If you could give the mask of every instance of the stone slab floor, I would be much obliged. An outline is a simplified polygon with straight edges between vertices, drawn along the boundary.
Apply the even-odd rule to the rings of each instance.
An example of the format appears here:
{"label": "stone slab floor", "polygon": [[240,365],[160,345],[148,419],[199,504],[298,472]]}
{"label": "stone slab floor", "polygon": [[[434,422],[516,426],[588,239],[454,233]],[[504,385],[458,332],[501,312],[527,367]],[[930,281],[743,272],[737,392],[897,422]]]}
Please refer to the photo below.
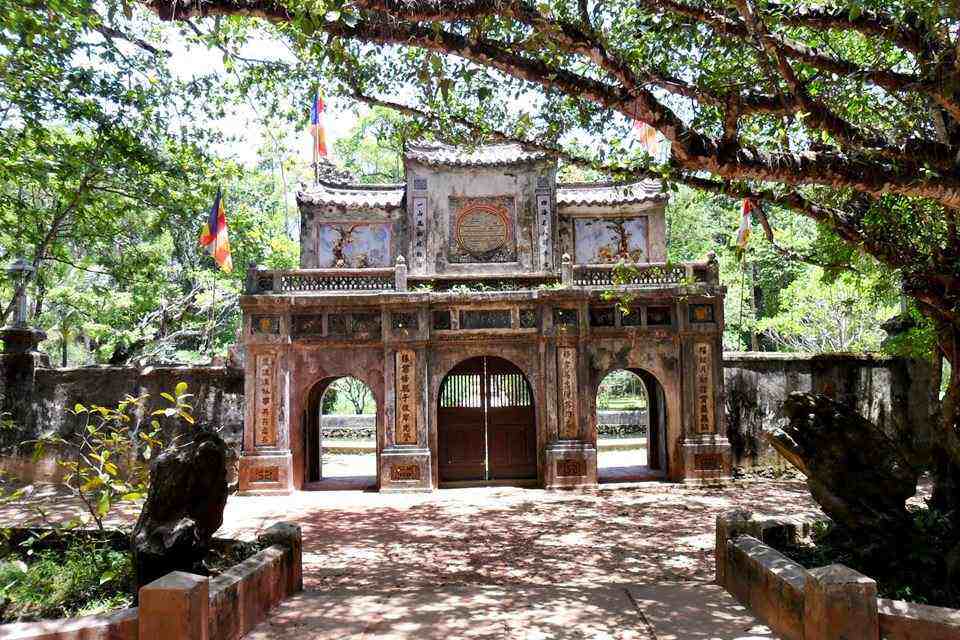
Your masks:
{"label": "stone slab floor", "polygon": [[[817,510],[802,482],[755,482],[714,489],[659,483],[608,485],[591,492],[557,492],[507,487],[449,489],[427,494],[389,495],[358,491],[299,492],[287,497],[230,497],[220,535],[249,536],[279,520],[295,521],[303,527],[305,593],[286,602],[249,637],[254,639],[387,638],[409,639],[500,638],[529,640],[586,638],[743,640],[774,637],[712,583],[715,515],[731,508],[746,508],[775,515]],[[40,489],[26,503],[0,506],[0,522],[31,521],[30,510],[38,506],[64,519],[79,508],[56,490]]]}

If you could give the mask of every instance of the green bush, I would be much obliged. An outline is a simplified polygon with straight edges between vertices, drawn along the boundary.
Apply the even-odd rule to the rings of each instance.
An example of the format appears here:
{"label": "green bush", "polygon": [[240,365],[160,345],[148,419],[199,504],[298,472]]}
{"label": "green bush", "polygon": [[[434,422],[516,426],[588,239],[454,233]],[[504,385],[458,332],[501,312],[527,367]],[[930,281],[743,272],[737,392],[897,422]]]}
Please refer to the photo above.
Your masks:
{"label": "green bush", "polygon": [[913,511],[913,526],[904,538],[902,548],[887,549],[879,556],[862,540],[850,538],[841,531],[828,526],[819,527],[813,532],[812,545],[791,546],[780,550],[804,567],[810,568],[841,563],[877,580],[878,594],[882,597],[955,608],[960,607],[960,595],[951,588],[946,560],[948,554],[954,547],[959,536],[947,516],[931,509],[923,508]]}
{"label": "green bush", "polygon": [[49,550],[31,554],[27,550],[22,557],[12,554],[0,562],[0,619],[4,622],[27,621],[85,615],[131,606],[133,601],[133,570],[130,555],[125,551],[118,551],[89,542],[71,544],[63,553]]}

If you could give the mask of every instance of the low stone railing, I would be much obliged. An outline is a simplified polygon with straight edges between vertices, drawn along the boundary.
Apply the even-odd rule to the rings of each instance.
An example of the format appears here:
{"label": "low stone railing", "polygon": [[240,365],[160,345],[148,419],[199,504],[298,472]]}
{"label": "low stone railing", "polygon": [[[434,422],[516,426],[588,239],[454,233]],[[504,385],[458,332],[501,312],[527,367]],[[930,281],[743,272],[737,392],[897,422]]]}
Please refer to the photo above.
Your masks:
{"label": "low stone railing", "polygon": [[719,273],[715,259],[711,256],[706,261],[698,262],[668,263],[564,264],[562,284],[583,287],[640,286],[658,287],[667,286],[679,286],[687,284],[710,284],[714,285],[719,283]]}
{"label": "low stone railing", "polygon": [[280,293],[356,291],[354,292],[402,291],[406,289],[405,275],[405,267],[403,268],[402,281],[399,267],[388,268],[332,269],[260,270],[255,268],[248,270],[245,292],[250,295]]}
{"label": "low stone railing", "polygon": [[735,511],[716,517],[716,581],[785,640],[917,640],[960,640],[960,610],[878,598],[876,581],[839,563],[807,570],[775,549],[770,545],[794,544],[808,536],[814,524],[824,518],[767,518],[743,511]]}
{"label": "low stone railing", "polygon": [[139,592],[139,606],[105,614],[65,619],[0,625],[0,638],[22,640],[170,640],[176,638],[202,638],[210,640],[239,640],[267,617],[270,610],[284,599],[302,590],[302,534],[299,526],[287,523],[278,523],[267,529],[258,539],[268,547],[213,579],[176,570],[142,587]]}
{"label": "low stone railing", "polygon": [[[719,284],[719,271],[715,257],[711,254],[707,260],[698,262],[666,263],[573,264],[565,254],[559,275],[546,273],[493,276],[409,276],[409,285],[433,291],[455,290],[460,287],[479,290],[516,291],[536,289],[541,286],[557,286],[587,288],[607,288],[619,286],[659,287],[692,284]],[[359,292],[408,291],[408,268],[402,255],[394,267],[263,270],[252,264],[248,271],[245,291],[248,295],[311,292]]]}

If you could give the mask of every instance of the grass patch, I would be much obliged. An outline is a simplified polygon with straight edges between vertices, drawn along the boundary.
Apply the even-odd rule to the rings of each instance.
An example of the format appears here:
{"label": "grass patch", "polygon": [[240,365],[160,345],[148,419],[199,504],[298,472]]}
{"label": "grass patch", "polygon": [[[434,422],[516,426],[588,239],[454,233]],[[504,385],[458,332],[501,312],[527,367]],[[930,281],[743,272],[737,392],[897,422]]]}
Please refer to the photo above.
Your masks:
{"label": "grass patch", "polygon": [[32,621],[92,614],[132,606],[134,575],[129,552],[115,550],[89,542],[75,542],[62,551],[47,550],[19,555],[11,553],[0,562],[0,622]]}
{"label": "grass patch", "polygon": [[918,509],[913,514],[912,529],[904,535],[904,542],[899,549],[883,549],[846,536],[832,528],[824,526],[814,530],[812,544],[793,546],[779,549],[786,555],[806,568],[814,568],[836,563],[843,564],[877,581],[878,595],[882,597],[951,608],[960,608],[960,593],[951,588],[946,559],[959,540],[948,518],[942,514],[928,509]]}

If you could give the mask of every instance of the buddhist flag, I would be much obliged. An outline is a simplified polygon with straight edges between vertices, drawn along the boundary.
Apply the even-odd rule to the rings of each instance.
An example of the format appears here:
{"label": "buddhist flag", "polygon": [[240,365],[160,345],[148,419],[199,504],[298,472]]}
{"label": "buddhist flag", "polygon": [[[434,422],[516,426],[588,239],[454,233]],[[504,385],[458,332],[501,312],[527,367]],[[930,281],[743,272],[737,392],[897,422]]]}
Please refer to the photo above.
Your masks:
{"label": "buddhist flag", "polygon": [[743,200],[742,209],[742,215],[737,237],[737,246],[742,251],[746,246],[750,238],[752,223],[752,213],[757,205],[750,197]]}
{"label": "buddhist flag", "polygon": [[637,131],[639,139],[650,155],[655,158],[659,155],[660,148],[660,144],[657,130],[642,120],[634,119],[634,129]]}
{"label": "buddhist flag", "polygon": [[222,199],[222,193],[219,187],[207,220],[204,224],[199,241],[201,246],[205,247],[208,252],[223,271],[229,273],[233,269],[226,217]]}
{"label": "buddhist flag", "polygon": [[320,157],[328,157],[325,128],[323,120],[323,113],[325,109],[325,105],[318,91],[315,95],[311,109],[310,124],[310,131],[313,138],[313,156],[315,164]]}

